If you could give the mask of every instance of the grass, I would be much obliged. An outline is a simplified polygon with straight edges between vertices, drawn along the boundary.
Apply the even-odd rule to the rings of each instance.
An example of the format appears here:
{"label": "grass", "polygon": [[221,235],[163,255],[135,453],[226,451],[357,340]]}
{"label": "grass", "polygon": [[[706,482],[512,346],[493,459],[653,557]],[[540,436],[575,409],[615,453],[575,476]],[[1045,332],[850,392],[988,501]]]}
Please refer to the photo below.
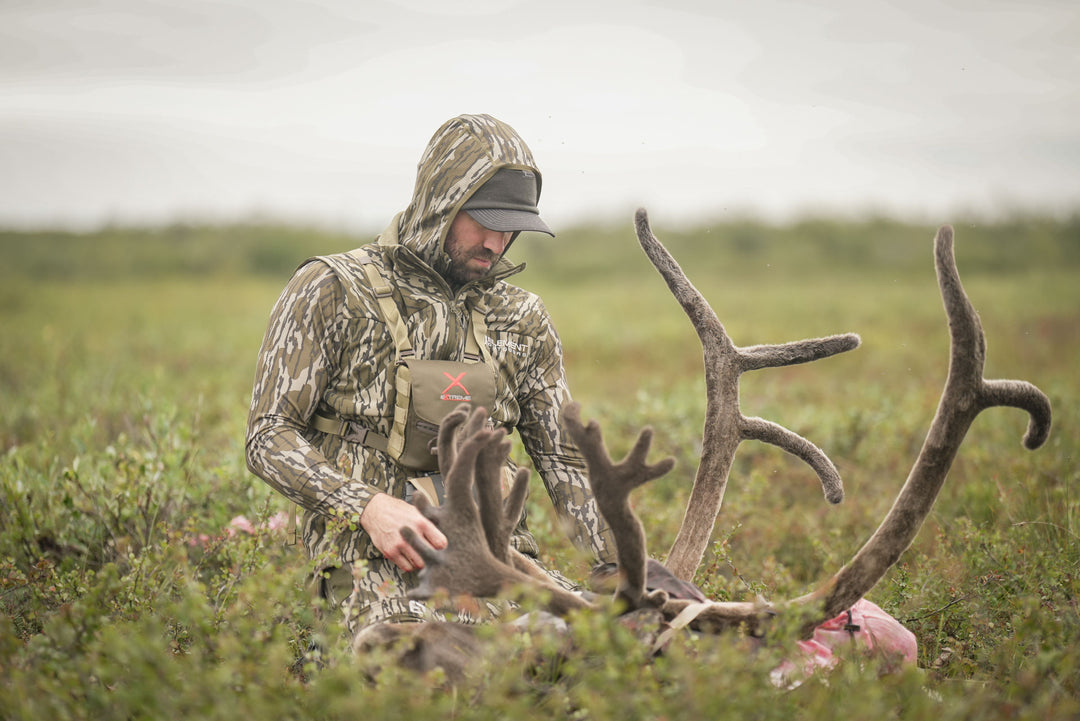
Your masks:
{"label": "grass", "polygon": [[[857,718],[1075,718],[1080,711],[1080,538],[1076,356],[1080,355],[1080,226],[1077,220],[1021,218],[995,224],[957,222],[957,254],[962,278],[988,332],[988,377],[1020,377],[1040,385],[1055,406],[1054,429],[1045,447],[1031,454],[1019,446],[1026,420],[1019,410],[993,408],[976,420],[931,517],[915,542],[869,597],[903,622],[919,638],[919,667],[879,678],[877,665],[852,657],[830,674],[783,693],[768,683],[768,671],[791,650],[779,632],[755,650],[739,639],[680,639],[665,657],[646,664],[641,648],[600,616],[574,619],[581,650],[556,669],[525,670],[523,639],[491,638],[493,663],[475,684],[452,693],[388,668],[373,686],[309,597],[306,560],[266,524],[284,505],[244,468],[242,441],[255,357],[270,307],[294,265],[308,255],[352,247],[359,239],[276,227],[108,229],[92,235],[1,233],[0,463],[0,718],[343,718],[438,714],[445,717],[706,718],[813,718],[840,713]],[[829,452],[844,478],[847,500],[829,508],[810,469],[774,448],[753,443],[740,445],[714,539],[696,580],[716,599],[786,598],[809,590],[850,558],[884,515],[917,453],[944,381],[948,339],[929,254],[933,229],[878,219],[844,223],[818,219],[780,227],[741,219],[699,229],[657,230],[741,346],[853,331],[864,337],[861,349],[810,365],[748,373],[741,385],[742,411],[787,425]],[[531,266],[520,283],[544,296],[564,342],[569,379],[586,415],[600,419],[611,447],[625,450],[643,425],[656,427],[655,455],[675,455],[677,470],[634,495],[654,555],[663,556],[674,537],[696,466],[704,404],[700,349],[690,325],[638,248],[627,229],[579,229],[514,248]],[[532,526],[551,562],[580,579],[588,564],[562,537],[537,488],[529,507]],[[329,666],[299,674],[294,665],[316,637],[328,648]],[[252,535],[229,525],[240,514],[255,522]]]}

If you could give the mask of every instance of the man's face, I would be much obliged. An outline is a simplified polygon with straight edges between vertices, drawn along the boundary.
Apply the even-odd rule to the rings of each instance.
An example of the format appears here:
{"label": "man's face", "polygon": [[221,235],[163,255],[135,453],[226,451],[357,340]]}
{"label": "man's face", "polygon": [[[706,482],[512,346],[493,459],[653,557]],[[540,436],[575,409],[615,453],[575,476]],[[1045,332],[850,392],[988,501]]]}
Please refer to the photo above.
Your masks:
{"label": "man's face", "polygon": [[448,272],[450,283],[463,286],[467,282],[481,278],[488,274],[509,243],[514,233],[489,230],[477,222],[466,212],[462,211],[456,215],[444,244],[444,248],[452,261]]}

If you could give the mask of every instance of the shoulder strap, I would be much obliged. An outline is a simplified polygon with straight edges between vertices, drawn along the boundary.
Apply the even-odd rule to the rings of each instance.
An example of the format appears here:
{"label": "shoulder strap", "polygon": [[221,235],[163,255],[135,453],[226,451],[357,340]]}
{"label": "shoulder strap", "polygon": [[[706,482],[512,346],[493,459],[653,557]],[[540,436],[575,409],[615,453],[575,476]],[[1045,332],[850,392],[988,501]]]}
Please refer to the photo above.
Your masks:
{"label": "shoulder strap", "polygon": [[[361,248],[350,252],[364,267],[370,286],[374,292],[385,320],[389,326],[397,349],[399,359],[413,357],[415,352],[409,341],[407,331],[397,306],[392,297],[392,287],[379,270],[374,265],[371,256],[361,253]],[[488,331],[484,314],[478,306],[474,306],[471,313],[471,332],[467,333],[463,360],[467,362],[478,362],[482,360],[491,367],[495,367],[486,342]],[[378,238],[378,244],[382,249],[398,245],[398,225],[403,213],[398,213]]]}
{"label": "shoulder strap", "polygon": [[[397,305],[393,298],[393,287],[368,256],[358,257],[394,340],[399,359],[412,358],[415,354],[409,340],[407,330]],[[490,366],[494,367],[486,341],[488,331],[484,314],[478,305],[474,305],[470,315],[471,321],[467,335],[463,361],[469,362],[484,362]]]}
{"label": "shoulder strap", "polygon": [[369,261],[362,266],[394,340],[399,359],[413,357],[414,351],[409,340],[407,330],[396,303],[393,298],[391,285],[383,276],[375,265]]}

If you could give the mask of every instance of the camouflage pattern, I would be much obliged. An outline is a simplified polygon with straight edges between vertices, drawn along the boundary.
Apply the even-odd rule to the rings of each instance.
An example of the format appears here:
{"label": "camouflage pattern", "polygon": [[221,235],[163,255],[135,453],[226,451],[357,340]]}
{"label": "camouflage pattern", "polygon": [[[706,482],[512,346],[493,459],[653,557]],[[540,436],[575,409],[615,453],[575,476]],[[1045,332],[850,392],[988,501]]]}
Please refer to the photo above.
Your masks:
{"label": "camouflage pattern", "polygon": [[[403,498],[409,472],[379,451],[307,428],[314,412],[348,419],[384,436],[390,435],[394,404],[394,343],[361,268],[360,258],[370,259],[395,286],[394,297],[418,357],[436,360],[461,360],[473,308],[483,313],[489,330],[485,342],[497,369],[497,398],[491,413],[495,424],[517,432],[558,514],[569,524],[574,541],[603,561],[613,560],[614,546],[588,489],[584,461],[558,422],[561,410],[570,397],[565,379],[560,341],[540,298],[505,281],[523,268],[501,258],[488,276],[453,290],[442,275],[451,262],[442,247],[451,222],[471,193],[504,166],[537,171],[531,153],[513,129],[488,115],[470,115],[452,119],[437,131],[420,160],[413,200],[375,242],[350,253],[313,259],[298,269],[275,304],[258,361],[247,435],[247,460],[250,470],[304,509],[303,540],[308,553],[326,568],[365,561],[367,583],[357,583],[353,609],[382,604],[386,608],[368,610],[371,617],[418,611],[400,596],[415,583],[414,574],[402,574],[375,549],[357,521],[371,497],[380,491]],[[521,552],[535,556],[538,550],[523,520],[511,541]]]}

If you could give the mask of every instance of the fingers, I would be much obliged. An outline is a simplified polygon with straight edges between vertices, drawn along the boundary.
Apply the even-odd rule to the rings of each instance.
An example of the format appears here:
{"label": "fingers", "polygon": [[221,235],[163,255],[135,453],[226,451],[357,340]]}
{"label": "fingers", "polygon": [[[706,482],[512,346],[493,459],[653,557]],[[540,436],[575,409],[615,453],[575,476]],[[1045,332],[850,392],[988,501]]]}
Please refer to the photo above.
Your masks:
{"label": "fingers", "polygon": [[369,502],[360,519],[361,523],[379,552],[404,572],[418,571],[424,567],[424,557],[403,537],[402,529],[407,528],[434,550],[444,549],[447,544],[447,539],[438,528],[415,507],[401,500],[385,494],[377,494]]}
{"label": "fingers", "polygon": [[437,563],[436,552],[411,528],[407,526],[402,528],[400,532],[403,540],[403,545],[399,548],[395,558],[388,555],[388,558],[404,571],[418,570],[424,567],[425,563]]}
{"label": "fingers", "polygon": [[446,548],[448,542],[446,537],[435,525],[425,518],[421,517],[415,523],[402,525],[397,533],[398,539],[391,540],[387,549],[383,551],[385,556],[404,572],[418,571],[424,568],[425,564],[438,562],[438,551]]}
{"label": "fingers", "polygon": [[383,551],[384,556],[404,572],[418,571],[424,567],[426,558],[429,562],[434,562],[434,551],[425,544],[421,544],[413,529],[406,526],[401,529],[399,536],[400,542],[392,545]]}
{"label": "fingers", "polygon": [[421,533],[423,540],[427,542],[431,547],[437,550],[445,549],[449,541],[439,528],[425,518],[423,524],[419,524],[417,529]]}

